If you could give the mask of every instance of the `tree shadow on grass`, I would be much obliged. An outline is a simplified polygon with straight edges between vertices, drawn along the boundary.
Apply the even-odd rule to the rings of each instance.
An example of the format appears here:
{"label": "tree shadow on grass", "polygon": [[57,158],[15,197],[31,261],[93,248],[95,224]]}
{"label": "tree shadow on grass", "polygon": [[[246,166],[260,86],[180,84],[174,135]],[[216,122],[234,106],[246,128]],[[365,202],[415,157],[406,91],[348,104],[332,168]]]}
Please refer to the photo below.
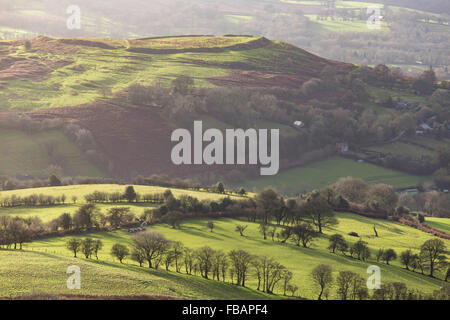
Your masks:
{"label": "tree shadow on grass", "polygon": [[203,238],[208,238],[210,239],[222,241],[224,237],[225,238],[233,238],[229,236],[221,233],[207,232],[204,230],[199,229],[201,228],[189,227],[183,227],[179,229],[179,231],[192,235]]}
{"label": "tree shadow on grass", "polygon": [[[250,294],[255,297],[262,298],[270,298],[266,295],[253,289],[238,287],[227,282],[218,281],[211,279],[205,279],[195,275],[188,275],[182,272],[180,274],[173,271],[166,271],[162,269],[152,269],[147,266],[140,267],[128,264],[117,264],[105,261],[89,261],[100,265],[118,269],[124,269],[128,271],[132,271],[154,276],[175,283],[180,284],[180,282],[189,287],[194,291],[210,296],[219,296],[223,293],[224,287],[233,292],[225,292],[229,299],[236,299],[247,296]],[[187,296],[182,292],[178,292],[175,290],[174,292],[181,296]],[[212,294],[211,289],[218,290]],[[233,297],[234,292],[238,295],[237,297]]]}

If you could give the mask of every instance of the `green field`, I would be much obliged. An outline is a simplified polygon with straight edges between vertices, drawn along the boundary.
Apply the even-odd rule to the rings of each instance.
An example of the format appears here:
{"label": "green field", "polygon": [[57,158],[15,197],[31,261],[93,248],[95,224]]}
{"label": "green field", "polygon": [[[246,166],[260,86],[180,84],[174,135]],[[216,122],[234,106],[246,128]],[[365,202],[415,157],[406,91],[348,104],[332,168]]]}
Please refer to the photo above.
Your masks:
{"label": "green field", "polygon": [[[48,222],[64,213],[73,213],[82,205],[86,203],[84,197],[87,194],[97,191],[105,190],[110,193],[115,192],[124,192],[126,186],[122,185],[83,185],[56,187],[52,187],[6,191],[0,191],[0,199],[14,195],[23,197],[33,194],[38,194],[51,195],[57,197],[63,194],[67,196],[66,204],[47,207],[30,207],[0,208],[0,214],[7,214],[17,216],[24,218],[38,216],[44,222]],[[147,209],[155,206],[147,203],[101,203],[96,205],[102,212],[106,212],[109,208],[116,207],[130,207],[132,212],[139,216]],[[189,195],[197,198],[200,200],[219,200],[226,196],[214,193],[170,188],[175,197],[183,195]],[[134,186],[137,193],[144,194],[151,194],[162,193],[169,188],[151,186]],[[76,204],[71,201],[72,195],[78,198]],[[231,196],[233,199],[238,197]]]}
{"label": "green field", "polygon": [[[213,37],[199,36],[197,37],[175,37],[140,40],[82,39],[77,40],[95,44],[86,46],[75,44],[61,43],[60,39],[38,38],[32,41],[36,49],[25,50],[23,46],[10,47],[11,57],[24,59],[29,63],[38,60],[44,63],[63,60],[69,62],[64,66],[58,67],[47,77],[38,81],[23,81],[19,79],[12,79],[0,85],[0,110],[22,112],[41,108],[75,106],[105,98],[105,88],[107,88],[106,98],[137,83],[147,85],[158,83],[169,86],[171,81],[181,75],[189,74],[195,81],[197,87],[215,87],[207,78],[226,76],[230,74],[230,64],[240,63],[244,69],[275,72],[293,72],[292,68],[281,66],[276,61],[278,57],[287,53],[281,46],[268,48],[261,47],[257,44],[245,50],[234,50],[233,45],[246,44],[261,40],[261,37],[241,36]],[[206,52],[181,52],[140,53],[126,51],[135,48],[158,50],[171,49],[205,49]],[[308,61],[302,50],[290,50],[289,54],[294,59],[307,65]],[[48,51],[54,47],[59,49],[58,55]],[[97,46],[107,45],[114,49],[106,50]],[[77,54],[72,53],[75,49]]]}
{"label": "green field", "polygon": [[406,143],[398,141],[400,142],[395,142],[390,144],[370,147],[365,149],[368,150],[380,152],[386,154],[391,153],[389,154],[398,155],[409,156],[416,159],[419,159],[424,156],[433,157],[435,155],[434,151],[431,151],[416,145]]}
{"label": "green field", "polygon": [[[258,230],[258,224],[230,219],[215,220],[215,228],[212,234],[206,226],[206,220],[191,220],[183,223],[181,229],[175,230],[166,225],[157,225],[151,228],[162,231],[168,239],[182,241],[186,247],[197,248],[206,245],[226,251],[241,248],[258,255],[266,255],[274,257],[294,273],[294,282],[300,287],[298,295],[309,298],[314,298],[315,292],[310,276],[311,271],[318,263],[327,263],[333,266],[335,276],[338,271],[349,270],[359,273],[362,277],[366,277],[366,270],[369,265],[375,264],[380,266],[382,271],[382,281],[399,281],[407,283],[408,287],[418,289],[429,292],[440,287],[444,282],[403,269],[398,261],[393,262],[390,267],[373,259],[363,262],[337,254],[332,254],[326,249],[329,235],[337,232],[343,234],[350,243],[356,240],[346,234],[351,231],[357,232],[363,240],[368,242],[373,256],[378,248],[393,248],[399,253],[404,250],[411,249],[416,251],[423,242],[434,237],[426,233],[391,221],[369,219],[352,214],[338,213],[340,224],[331,230],[325,230],[325,234],[318,240],[314,242],[312,248],[301,248],[291,244],[282,244],[268,240],[264,241]],[[67,237],[39,240],[26,245],[24,250],[36,252],[60,259],[69,259],[71,253],[63,247]],[[117,265],[109,254],[111,246],[116,242],[131,244],[130,236],[122,230],[108,233],[104,232],[88,235],[94,238],[102,239],[105,246],[98,256],[104,265]],[[248,225],[244,239],[234,230],[236,224],[243,224]],[[372,229],[375,224],[380,238],[374,238]],[[126,268],[132,268],[133,262],[126,260]],[[255,288],[255,283],[253,279],[249,283],[250,288]],[[134,293],[141,288],[128,289]],[[22,280],[15,285],[25,286]],[[79,258],[83,263],[86,259]],[[46,278],[40,275],[36,278]],[[126,292],[125,288],[119,292]],[[83,293],[89,293],[88,289]],[[448,247],[450,242],[446,241]]]}
{"label": "green field", "polygon": [[[2,289],[2,296],[13,296],[36,293],[71,293],[65,289],[66,269],[69,265],[80,265],[84,281],[80,294],[110,295],[151,294],[175,297],[228,299],[237,298],[266,298],[253,290],[241,290],[233,286],[212,281],[206,281],[197,277],[140,268],[128,258],[123,265],[115,261],[109,253],[114,243],[132,244],[132,236],[123,230],[117,230],[112,232],[98,232],[74,236],[81,238],[90,237],[103,240],[104,247],[99,254],[99,261],[72,258],[72,253],[65,248],[65,243],[70,236],[41,239],[24,244],[24,252],[0,251],[0,285]],[[347,270],[354,271],[365,277],[367,267],[373,264],[380,265],[382,272],[382,281],[404,281],[409,287],[430,293],[442,285],[442,281],[403,269],[398,261],[394,261],[390,266],[376,262],[373,257],[366,263],[338,254],[331,254],[327,249],[329,236],[334,233],[341,233],[351,244],[358,239],[348,236],[348,232],[357,232],[361,239],[368,242],[373,256],[379,248],[394,248],[398,254],[407,249],[417,251],[422,243],[434,236],[389,220],[378,220],[347,213],[338,213],[339,225],[329,229],[307,249],[298,247],[291,243],[285,244],[264,240],[258,230],[259,225],[245,220],[225,219],[214,220],[215,226],[213,233],[207,228],[205,219],[196,219],[184,221],[180,229],[174,229],[164,223],[148,227],[162,232],[168,239],[180,241],[186,246],[194,249],[207,245],[220,250],[244,249],[256,255],[267,255],[275,258],[293,272],[295,284],[300,288],[298,295],[308,298],[315,298],[315,289],[310,278],[311,271],[317,264],[327,263],[333,266],[335,276],[339,271]],[[39,193],[54,195],[66,194],[68,201],[73,194],[79,197],[79,203],[47,208],[27,208],[1,209],[0,214],[5,214],[24,217],[29,216],[38,216],[44,221],[49,221],[64,212],[73,213],[84,201],[82,196],[96,190],[112,192],[124,190],[124,185],[82,185],[72,186],[5,191],[0,193],[0,198],[14,194],[22,196]],[[174,195],[188,194],[203,199],[221,199],[223,195],[199,191],[172,189]],[[98,204],[99,208],[103,211],[113,206],[129,206],[136,215],[153,205],[120,203],[122,204]],[[427,223],[443,231],[448,230],[450,226],[449,219],[427,218]],[[162,193],[167,188],[148,186],[134,186],[138,193]],[[242,238],[234,229],[237,224],[249,225]],[[254,278],[248,282],[249,289],[254,289],[256,284]],[[374,224],[380,237],[376,238],[372,232]],[[24,268],[13,268],[21,264]],[[446,244],[450,246],[450,241],[445,240]],[[333,292],[332,298],[336,298]]]}
{"label": "green field", "polygon": [[[20,196],[25,196],[36,193],[41,194],[59,196],[64,193],[69,200],[73,196],[77,196],[79,200],[84,201],[84,195],[97,191],[103,191],[111,193],[114,192],[123,192],[128,185],[108,184],[90,184],[88,185],[73,185],[57,187],[49,187],[3,191],[0,192],[0,197],[15,195]],[[185,194],[193,196],[201,200],[209,199],[210,200],[218,200],[226,196],[216,193],[201,191],[197,191],[175,188],[171,188],[155,186],[150,186],[134,185],[135,192],[142,194],[146,194],[163,193],[165,190],[170,189],[176,198]]]}
{"label": "green field", "polygon": [[[383,7],[380,3],[369,2],[349,1],[348,1],[336,1],[335,4],[336,8],[365,8],[373,6]],[[301,0],[279,0],[282,2],[286,3],[290,3],[309,6],[323,6],[324,1],[318,0],[314,1],[314,0],[305,1]]]}
{"label": "green field", "polygon": [[[84,294],[104,296],[117,295],[152,295],[160,298],[209,299],[257,299],[272,298],[254,290],[242,289],[229,284],[205,280],[199,277],[189,276],[161,271],[150,270],[129,265],[122,265],[108,261],[99,261],[80,259],[62,256],[57,256],[43,252],[24,252],[0,250],[0,297],[13,297],[33,294],[37,295],[60,294]],[[66,281],[70,275],[66,274],[67,268],[73,265],[79,266],[81,273],[81,290],[71,290],[67,289]]]}
{"label": "green field", "polygon": [[281,192],[285,192],[289,194],[297,194],[317,188],[322,188],[335,182],[340,178],[350,176],[362,179],[369,184],[380,183],[388,184],[398,188],[417,185],[420,181],[429,179],[426,177],[415,176],[389,169],[367,163],[359,163],[353,160],[337,157],[333,157],[328,159],[301,167],[282,171],[277,175],[272,177],[262,178],[245,183],[243,186],[249,190],[260,190],[266,188],[273,188]]}
{"label": "green field", "polygon": [[446,233],[450,234],[450,219],[443,218],[427,217],[426,218],[426,224],[434,228],[442,231]]}
{"label": "green field", "polygon": [[238,24],[250,22],[253,18],[252,16],[244,15],[227,15],[225,16],[228,21],[234,24]]}
{"label": "green field", "polygon": [[[89,162],[82,153],[80,149],[73,144],[61,131],[53,130],[30,134],[18,130],[0,129],[0,150],[8,150],[0,155],[0,175],[29,175],[37,177],[45,176],[45,170],[52,165],[57,165],[61,167],[64,175],[71,176],[81,176],[102,177],[106,175]],[[53,147],[50,154],[47,148],[48,143]]]}
{"label": "green field", "polygon": [[367,27],[367,22],[363,20],[348,21],[344,21],[340,19],[328,20],[318,20],[317,15],[313,14],[304,15],[312,21],[312,22],[317,23],[320,27],[318,30],[338,32],[389,32],[389,28],[386,22],[381,22],[380,28],[375,28],[371,29]]}

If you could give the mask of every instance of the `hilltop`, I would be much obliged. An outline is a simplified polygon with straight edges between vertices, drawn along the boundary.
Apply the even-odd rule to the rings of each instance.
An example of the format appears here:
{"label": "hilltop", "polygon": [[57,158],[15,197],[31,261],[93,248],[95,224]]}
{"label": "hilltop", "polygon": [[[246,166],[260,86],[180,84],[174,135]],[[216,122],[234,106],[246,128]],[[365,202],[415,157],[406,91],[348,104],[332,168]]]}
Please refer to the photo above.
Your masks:
{"label": "hilltop", "polygon": [[[66,28],[66,20],[70,15],[65,13],[71,2],[55,0],[36,1],[18,0],[14,1],[2,0],[0,18],[0,39],[33,38],[40,34],[52,37],[84,37],[134,39],[143,37],[188,34],[252,34],[263,35],[269,38],[283,40],[327,58],[365,65],[374,65],[383,63],[409,74],[417,74],[432,65],[442,79],[450,79],[448,54],[450,11],[448,1],[444,0],[427,1],[409,0],[335,1],[311,0],[307,1],[295,0],[243,0],[221,1],[219,6],[213,2],[204,0],[193,0],[182,3],[176,0],[156,1],[149,2],[140,0],[118,0],[112,5],[106,7],[97,5],[88,0],[78,0],[77,5],[81,8],[82,24],[81,30]],[[367,28],[366,22],[372,14],[366,10],[372,7],[378,7],[383,18],[380,29]],[[428,49],[434,50],[432,56]]]}
{"label": "hilltop", "polygon": [[[225,86],[272,87],[297,88],[312,77],[318,77],[325,67],[330,66],[340,69],[350,68],[348,65],[327,60],[290,45],[261,37],[241,36],[195,36],[141,39],[136,40],[86,39],[55,39],[41,36],[31,40],[0,41],[0,75],[3,111],[23,112],[46,108],[76,106],[94,102],[106,96],[104,90],[117,94],[134,84],[149,85],[157,82],[163,85],[169,85],[170,81],[181,75],[188,75],[194,78],[196,86],[204,87]],[[23,81],[32,81],[32,85],[25,85]],[[29,47],[28,51],[25,47],[26,43]]]}
{"label": "hilltop", "polygon": [[[193,120],[202,120],[206,128],[279,128],[281,135],[281,166],[283,170],[294,169],[339,154],[336,144],[344,142],[350,145],[352,153],[341,159],[345,168],[356,159],[364,159],[376,165],[404,171],[395,184],[399,188],[411,187],[428,180],[430,175],[439,168],[435,161],[435,153],[449,144],[444,127],[449,115],[446,111],[447,83],[435,83],[431,92],[417,94],[416,80],[396,74],[385,66],[370,68],[325,59],[289,44],[257,36],[234,35],[222,36],[203,35],[147,38],[130,40],[87,38],[53,38],[42,36],[29,40],[0,41],[0,124],[5,136],[11,136],[16,146],[13,152],[4,159],[3,175],[42,178],[51,171],[61,176],[86,176],[132,178],[138,175],[167,174],[178,177],[196,177],[210,184],[222,178],[237,184],[257,178],[254,168],[189,166],[179,167],[170,164],[170,134],[176,128],[191,128]],[[28,164],[24,162],[30,140],[25,133],[47,137],[30,143],[42,160]],[[410,145],[411,159],[405,159],[391,151],[400,149],[389,145],[398,139]],[[429,124],[436,130],[417,143],[416,127],[428,119],[433,119]],[[387,173],[381,168],[367,178],[372,182],[382,182]],[[349,175],[343,171],[324,178],[319,187],[334,182],[336,176]],[[294,186],[307,190],[318,185],[307,181],[301,181]],[[306,126],[300,129],[294,125],[294,120],[302,120]],[[283,186],[286,182],[279,180],[273,184]],[[401,165],[397,161],[407,161],[410,165]],[[70,140],[64,140],[60,133],[65,134]],[[193,80],[183,83],[183,77]]]}

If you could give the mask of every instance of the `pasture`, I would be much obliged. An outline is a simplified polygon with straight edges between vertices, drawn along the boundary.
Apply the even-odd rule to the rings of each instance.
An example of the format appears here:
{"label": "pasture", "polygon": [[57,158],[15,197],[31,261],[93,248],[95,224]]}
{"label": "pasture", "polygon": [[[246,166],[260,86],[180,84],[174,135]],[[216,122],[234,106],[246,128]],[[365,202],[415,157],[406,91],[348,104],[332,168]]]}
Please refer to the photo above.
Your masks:
{"label": "pasture", "polygon": [[300,167],[282,171],[276,176],[261,178],[249,181],[243,185],[248,190],[261,190],[265,188],[273,188],[282,193],[293,194],[298,194],[315,189],[325,187],[335,182],[340,178],[350,176],[363,179],[367,183],[371,184],[380,183],[388,184],[398,188],[417,185],[420,181],[428,179],[425,177],[416,176],[385,168],[367,163],[359,163],[353,160],[347,159],[340,157],[333,157],[328,159]]}
{"label": "pasture", "polygon": [[[65,204],[46,207],[28,207],[0,208],[0,214],[6,214],[25,218],[39,216],[43,222],[48,222],[58,217],[63,213],[73,213],[81,206],[86,203],[84,196],[95,191],[99,191],[111,193],[116,192],[124,192],[126,185],[115,185],[103,184],[101,185],[79,185],[26,189],[6,191],[0,191],[0,199],[14,195],[21,197],[37,194],[52,195],[50,196],[58,197],[64,194],[67,199]],[[197,198],[200,200],[219,200],[227,196],[221,194],[203,191],[198,191],[151,186],[134,186],[136,192],[140,194],[151,194],[162,193],[169,188],[177,199],[182,195],[189,195]],[[120,203],[97,203],[98,208],[104,213],[109,209],[113,207],[130,207],[132,212],[139,216],[146,210],[155,206],[149,203],[132,203],[122,202]],[[73,196],[77,197],[76,203],[71,200]],[[233,198],[241,198],[236,196],[230,196]]]}
{"label": "pasture", "polygon": [[0,129],[0,149],[8,152],[3,152],[0,158],[0,175],[27,175],[39,177],[46,176],[45,172],[55,161],[60,164],[64,174],[70,176],[80,176],[102,177],[106,174],[101,171],[88,161],[79,148],[72,143],[62,131],[54,130],[45,131],[31,134],[18,130]]}
{"label": "pasture", "polygon": [[442,218],[430,217],[426,217],[425,219],[425,223],[430,226],[434,228],[444,232],[450,234],[450,219]]}
{"label": "pasture", "polygon": [[[173,229],[167,225],[159,224],[148,228],[161,231],[168,239],[182,242],[186,247],[197,248],[207,245],[213,248],[228,251],[235,249],[244,249],[256,255],[267,255],[275,258],[294,273],[294,282],[299,288],[299,295],[308,298],[315,298],[315,288],[310,277],[311,270],[318,264],[323,263],[330,264],[333,268],[335,277],[339,271],[348,270],[356,272],[365,278],[367,266],[375,264],[381,267],[382,282],[395,281],[405,282],[411,288],[419,289],[425,292],[432,292],[444,283],[440,280],[431,278],[403,269],[398,260],[393,262],[389,266],[375,260],[374,256],[379,248],[394,248],[399,255],[403,250],[411,249],[417,252],[421,244],[433,236],[415,229],[390,221],[372,219],[345,213],[338,213],[339,225],[324,231],[324,235],[314,242],[311,248],[304,248],[298,247],[291,243],[284,244],[268,239],[264,240],[258,229],[258,224],[242,220],[228,219],[214,220],[215,227],[212,233],[206,226],[207,220],[198,219],[185,221],[179,229]],[[373,257],[368,261],[364,262],[338,254],[332,254],[327,249],[329,235],[340,232],[351,244],[359,239],[349,236],[348,232],[357,232],[363,241],[367,241]],[[116,264],[109,253],[111,248],[114,243],[132,244],[131,235],[121,230],[112,232],[102,232],[76,236],[80,238],[89,237],[100,239],[104,242],[104,248],[99,254],[99,259],[108,264]],[[61,257],[70,257],[71,253],[65,247],[65,241],[70,237],[60,237],[35,241],[25,246],[25,250]],[[249,225],[242,238],[234,229],[237,224]],[[255,280],[253,276],[248,283],[249,288],[256,288]],[[379,234],[378,238],[374,237],[373,230],[374,224]],[[130,267],[136,263],[126,259],[125,264]],[[450,242],[445,240],[448,248]],[[82,257],[77,260],[86,261]]]}
{"label": "pasture", "polygon": [[416,159],[419,159],[425,156],[434,157],[435,153],[434,152],[416,145],[406,143],[404,142],[399,141],[384,145],[370,147],[365,149],[372,151],[380,152],[384,154],[401,155],[406,155]]}

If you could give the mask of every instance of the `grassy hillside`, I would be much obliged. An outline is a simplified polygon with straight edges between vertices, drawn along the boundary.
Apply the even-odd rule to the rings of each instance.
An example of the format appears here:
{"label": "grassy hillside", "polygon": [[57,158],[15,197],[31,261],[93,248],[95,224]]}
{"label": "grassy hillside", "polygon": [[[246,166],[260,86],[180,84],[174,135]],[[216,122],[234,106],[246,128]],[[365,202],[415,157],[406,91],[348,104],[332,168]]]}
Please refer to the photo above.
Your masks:
{"label": "grassy hillside", "polygon": [[[3,191],[0,192],[0,197],[15,194],[18,196],[24,196],[32,194],[41,193],[47,195],[59,196],[64,193],[69,200],[72,196],[77,196],[80,201],[84,202],[84,195],[91,193],[97,190],[106,191],[110,193],[115,192],[124,192],[126,185],[108,184],[90,184],[88,185],[75,185],[56,187],[49,187]],[[148,193],[163,193],[165,190],[170,189],[175,197],[179,197],[181,195],[191,195],[201,200],[208,199],[213,200],[222,199],[225,195],[203,191],[197,191],[174,188],[161,187],[157,186],[150,186],[134,185],[135,192],[143,194]]]}
{"label": "grassy hillside", "polygon": [[434,152],[421,147],[416,145],[409,144],[402,142],[395,142],[390,144],[371,147],[367,148],[367,150],[379,152],[387,154],[388,153],[395,155],[405,155],[409,156],[413,158],[420,158],[424,156],[429,156],[434,157]]}
{"label": "grassy hillside", "polygon": [[[1,297],[12,297],[33,294],[55,294],[110,295],[139,295],[144,294],[153,295],[160,298],[211,299],[262,299],[271,297],[253,290],[242,289],[232,285],[218,282],[204,280],[199,277],[188,276],[160,271],[150,270],[129,265],[122,265],[108,261],[97,261],[58,256],[41,252],[17,252],[0,250],[0,273]],[[81,290],[68,290],[66,283],[70,275],[66,274],[67,268],[72,265],[80,266],[81,276]]]}
{"label": "grassy hillside", "polygon": [[440,218],[431,217],[427,217],[426,220],[426,224],[434,228],[450,234],[450,219]]}
{"label": "grassy hillside", "polygon": [[[198,101],[189,102],[182,108],[190,108],[182,118],[176,112],[182,109],[157,100],[145,107],[128,99],[131,86],[136,84],[171,87],[172,81],[182,75],[192,76],[196,88],[227,87],[278,88],[292,105],[285,108],[278,97],[281,118],[266,116],[273,111],[261,112],[260,119],[248,121],[247,125],[257,128],[281,128],[281,140],[286,142],[284,149],[290,149],[302,141],[302,133],[290,126],[289,113],[296,112],[295,116],[307,121],[309,103],[315,104],[317,99],[332,103],[336,106],[345,88],[337,86],[329,97],[319,94],[306,97],[300,89],[310,78],[319,78],[322,71],[328,67],[337,72],[348,73],[356,66],[323,59],[286,43],[268,40],[261,36],[189,36],[157,37],[131,40],[92,38],[70,38],[56,39],[40,36],[29,41],[29,46],[24,40],[0,41],[0,111],[26,112],[32,119],[63,119],[67,123],[74,122],[91,132],[99,152],[107,158],[110,176],[128,178],[137,176],[164,173],[179,177],[205,176],[208,172],[197,166],[190,168],[172,166],[169,157],[171,146],[167,139],[174,127],[183,127],[202,117],[208,120],[204,127],[240,127],[226,112],[214,111],[210,105],[203,115]],[[352,161],[331,159],[310,166],[289,170],[275,177],[243,183],[248,189],[270,186],[280,189],[292,187],[307,190],[329,184],[344,176],[352,175],[364,178],[369,182],[382,182],[399,187],[416,185],[422,178],[366,165],[353,166]],[[401,112],[379,106],[379,100],[387,95],[428,104],[427,97],[413,95],[410,89],[402,85],[387,89],[375,84],[364,84],[371,98],[359,107],[375,111],[377,118],[385,116],[397,117]],[[13,150],[19,154],[1,159],[6,164],[0,173],[11,175],[41,172],[50,163],[36,151],[37,161],[28,162],[16,159],[26,159],[19,142]],[[61,163],[72,157],[74,163],[68,162],[63,174],[70,176],[100,176],[100,173],[82,163],[67,151],[61,150]],[[319,119],[314,116],[303,129],[309,137]],[[219,179],[226,180],[226,174],[214,172]],[[394,144],[393,149],[398,153],[403,151]],[[141,147],[145,144],[152,144],[152,149]],[[283,149],[282,158],[289,158]],[[244,111],[251,113],[249,104]],[[294,161],[295,155],[287,160]],[[324,111],[315,108],[316,113]],[[243,119],[249,116],[243,112]],[[58,108],[73,106],[78,108]]]}
{"label": "grassy hillside", "polygon": [[[84,196],[95,191],[107,190],[108,193],[117,192],[124,192],[126,186],[120,185],[78,185],[74,186],[52,187],[44,188],[28,189],[5,191],[0,191],[0,199],[14,195],[22,197],[34,194],[38,194],[51,195],[57,197],[63,194],[67,196],[66,205],[61,205],[43,208],[39,207],[32,207],[0,208],[0,214],[5,214],[22,217],[22,218],[38,216],[45,222],[51,221],[59,216],[63,213],[73,213],[81,206],[86,203]],[[142,203],[116,203],[112,204],[108,203],[105,204],[101,203],[97,205],[100,210],[104,212],[113,207],[130,207],[132,212],[139,216],[147,209],[154,207],[154,204]],[[214,193],[170,188],[174,196],[178,197],[182,195],[189,195],[197,198],[201,200],[219,200],[226,196]],[[137,193],[144,194],[149,194],[162,193],[169,188],[151,186],[134,186]],[[73,204],[72,199],[73,195],[77,197],[77,202]]]}
{"label": "grassy hillside", "polygon": [[[82,30],[70,30],[65,27],[67,3],[55,0],[41,1],[17,0],[13,3],[3,0],[0,24],[0,38],[7,39],[32,38],[40,34],[57,37],[107,37],[124,39],[154,36],[189,34],[254,34],[280,38],[332,59],[371,65],[381,63],[400,66],[406,71],[415,71],[433,64],[441,76],[448,79],[448,60],[444,57],[449,47],[440,45],[445,42],[449,24],[448,7],[444,0],[438,2],[390,1],[373,0],[367,1],[335,1],[335,10],[327,10],[327,2],[320,0],[282,0],[252,1],[240,0],[222,3],[218,6],[204,0],[194,0],[184,3],[174,0],[161,1],[149,3],[141,0],[126,1],[117,0],[115,6],[105,10],[86,0],[79,0],[78,4],[82,9]],[[365,23],[369,16],[366,9],[370,7],[379,7],[384,18],[380,29],[368,29]],[[383,37],[385,46],[376,48],[371,44],[378,41],[377,37]],[[429,47],[436,53],[430,56],[428,52]]]}
{"label": "grassy hillside", "polygon": [[61,167],[63,175],[74,176],[82,176],[101,177],[105,174],[89,162],[82,153],[62,132],[55,130],[29,134],[19,130],[0,129],[0,150],[8,150],[0,155],[0,175],[28,175],[36,177],[46,177],[46,171],[52,164]]}
{"label": "grassy hillside", "polygon": [[[366,277],[366,270],[369,265],[375,264],[381,267],[382,282],[389,281],[399,281],[407,283],[408,287],[430,292],[442,286],[442,281],[425,276],[403,269],[398,261],[393,262],[390,266],[376,262],[373,257],[367,262],[363,262],[337,254],[331,254],[327,249],[329,236],[335,232],[343,234],[347,241],[354,242],[357,238],[347,236],[348,232],[357,232],[363,240],[368,242],[373,256],[379,248],[393,248],[399,253],[404,250],[411,249],[416,252],[420,245],[426,240],[434,237],[418,230],[393,222],[366,218],[351,214],[338,214],[340,225],[330,230],[325,230],[325,234],[318,240],[314,242],[312,248],[300,248],[290,243],[285,245],[269,240],[264,241],[258,230],[258,224],[230,219],[215,220],[214,232],[210,232],[206,225],[207,220],[191,220],[183,223],[181,229],[175,230],[166,225],[157,225],[151,228],[163,232],[168,239],[181,241],[185,245],[192,248],[198,248],[205,245],[226,251],[241,248],[258,255],[267,255],[275,258],[291,270],[294,274],[294,282],[299,288],[299,295],[309,298],[315,297],[315,290],[310,277],[311,270],[319,263],[327,263],[333,266],[335,276],[338,271],[349,270],[359,273],[362,277]],[[36,241],[25,246],[26,250],[30,250],[51,255],[69,257],[71,253],[66,249],[64,243],[68,237],[63,237]],[[130,236],[122,230],[109,233],[88,234],[94,238],[102,239],[105,245],[104,249],[99,253],[99,259],[107,264],[112,263],[113,259],[109,254],[111,246],[115,243],[131,244]],[[248,225],[244,238],[234,231],[236,224]],[[379,238],[374,238],[372,227],[375,225],[379,234]],[[249,287],[255,287],[254,279],[249,282]],[[133,264],[130,260],[126,260],[127,267]],[[446,241],[448,247],[450,242]]]}
{"label": "grassy hillside", "polygon": [[339,157],[335,157],[302,167],[281,171],[277,176],[262,178],[246,182],[244,185],[248,190],[254,189],[259,190],[270,187],[274,188],[282,192],[286,192],[292,194],[297,194],[317,188],[322,188],[335,182],[341,177],[351,176],[356,178],[360,178],[370,184],[382,182],[398,188],[417,185],[420,181],[427,180],[427,177],[416,176],[385,168],[367,163],[357,163],[356,161]]}
{"label": "grassy hillside", "polygon": [[287,53],[294,64],[310,68],[317,58],[299,49],[294,50],[290,47],[258,37],[242,36],[213,37],[209,36],[187,37],[152,38],[139,40],[81,39],[55,39],[40,37],[31,40],[31,49],[25,50],[25,41],[0,41],[0,58],[4,58],[0,83],[0,110],[21,111],[29,111],[41,108],[71,106],[92,102],[123,90],[136,83],[147,85],[158,83],[167,85],[178,76],[187,74],[194,78],[196,86],[205,87],[216,86],[208,79],[227,76],[235,69],[257,71],[299,73],[291,66],[277,61]]}

